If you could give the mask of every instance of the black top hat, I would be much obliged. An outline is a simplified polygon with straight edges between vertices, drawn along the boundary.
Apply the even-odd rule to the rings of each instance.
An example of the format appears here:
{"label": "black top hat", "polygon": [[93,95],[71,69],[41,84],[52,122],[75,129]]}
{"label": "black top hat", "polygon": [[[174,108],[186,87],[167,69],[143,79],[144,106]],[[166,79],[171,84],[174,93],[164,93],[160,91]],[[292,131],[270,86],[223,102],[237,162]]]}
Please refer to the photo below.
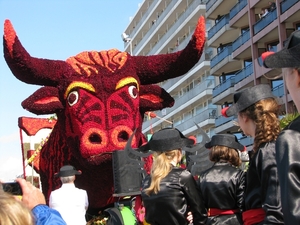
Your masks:
{"label": "black top hat", "polygon": [[187,146],[191,146],[194,144],[194,140],[188,138],[183,135],[178,129],[174,128],[164,128],[154,133],[148,143],[138,148],[140,149],[137,150],[145,152],[149,150],[156,151],[164,152],[167,151],[182,148]]}
{"label": "black top hat", "polygon": [[206,143],[205,146],[207,148],[212,148],[212,147],[217,145],[219,146],[223,146],[235,149],[242,151],[244,150],[244,146],[238,142],[237,138],[235,135],[229,134],[217,134],[212,137],[211,141]]}
{"label": "black top hat", "polygon": [[300,30],[297,30],[292,33],[289,37],[285,46],[282,50],[276,53],[270,52],[266,52],[262,54],[263,63],[266,68],[285,68],[290,67],[294,68],[296,67],[300,67]]}
{"label": "black top hat", "polygon": [[239,112],[245,109],[259,101],[263,99],[271,98],[275,98],[276,100],[276,96],[274,96],[269,85],[265,84],[260,84],[243,90],[234,94],[233,99],[234,97],[234,103],[224,112],[227,117],[229,117],[235,115]]}
{"label": "black top hat", "polygon": [[78,171],[75,169],[76,168],[70,165],[66,165],[62,167],[61,167],[59,172],[54,175],[56,177],[64,177],[76,175],[81,175],[82,173],[82,172],[78,170]]}

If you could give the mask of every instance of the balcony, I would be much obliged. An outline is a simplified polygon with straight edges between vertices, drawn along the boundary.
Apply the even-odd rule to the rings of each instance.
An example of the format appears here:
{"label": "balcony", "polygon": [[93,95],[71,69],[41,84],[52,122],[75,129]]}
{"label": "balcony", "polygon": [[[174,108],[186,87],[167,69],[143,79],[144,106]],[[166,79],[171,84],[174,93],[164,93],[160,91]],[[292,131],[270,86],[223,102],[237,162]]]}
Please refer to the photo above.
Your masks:
{"label": "balcony", "polygon": [[205,13],[206,18],[214,20],[215,19],[220,15],[228,14],[229,13],[231,8],[236,4],[236,0],[209,0],[206,5],[206,15]]}
{"label": "balcony", "polygon": [[232,51],[235,51],[236,50],[244,44],[250,39],[250,29],[248,29],[248,30],[241,34],[232,44]]}
{"label": "balcony", "polygon": [[240,0],[230,11],[229,16],[230,20],[240,12],[247,4],[247,0]]}
{"label": "balcony", "polygon": [[[173,23],[167,31],[167,32],[162,35],[160,39],[156,43],[147,53],[147,55],[153,55],[157,54],[162,51],[165,47],[167,51],[167,44],[171,42],[171,39],[176,39],[175,35],[178,35],[179,30],[186,24],[188,20],[186,20],[192,16],[195,18],[193,20],[197,21],[199,17],[198,13],[201,13],[201,9],[204,13],[205,8],[202,2],[202,4],[201,5],[201,0],[194,0],[179,17],[174,24]],[[148,38],[153,36],[155,30],[155,26],[152,26],[143,39],[144,40],[148,40]],[[176,2],[177,1],[172,1],[168,6],[165,11],[170,11],[175,6]],[[158,21],[157,19],[156,24],[160,24],[159,19]],[[194,27],[190,32],[193,33],[193,32]],[[158,19],[162,18],[163,14],[162,16]]]}
{"label": "balcony", "polygon": [[253,65],[252,63],[250,64],[235,74],[235,82],[236,84],[240,82],[246,78],[253,74]]}
{"label": "balcony", "polygon": [[[167,16],[171,11],[177,3],[177,1],[172,0],[171,2],[162,13],[156,21],[156,23],[152,26],[151,27],[142,38],[141,40],[134,49],[133,51],[133,55],[137,55],[140,54],[142,48],[144,48],[147,43],[146,40],[151,39],[156,32],[154,31],[161,28],[160,27],[162,26],[163,22],[167,17]],[[152,8],[153,2],[151,5],[151,10]],[[148,9],[147,13],[150,12]]]}
{"label": "balcony", "polygon": [[284,96],[284,84],[281,84],[277,86],[272,89],[272,93],[276,96],[280,98],[280,97]]}
{"label": "balcony", "polygon": [[206,9],[207,11],[211,9],[211,7],[218,1],[216,0],[210,0],[208,1],[207,1],[206,5]]}
{"label": "balcony", "polygon": [[[170,87],[175,88],[178,86],[173,86],[177,83],[181,83],[180,80],[185,80],[187,79],[195,73],[191,73],[195,70],[199,71],[200,69],[200,73],[202,71],[208,70],[210,67],[210,58],[208,54],[204,54],[204,51],[203,53],[197,64],[195,64],[193,68],[183,76],[178,77],[170,79],[167,80],[162,86],[165,90],[169,90]],[[209,80],[208,78],[207,80]]]}
{"label": "balcony", "polygon": [[195,115],[191,118],[185,121],[184,121],[180,124],[176,126],[175,127],[181,131],[183,132],[188,129],[194,126],[196,122],[198,124],[202,123],[201,126],[201,127],[205,129],[208,125],[210,126],[214,126],[215,120],[215,119],[209,117],[209,113],[215,108],[208,108],[208,109],[196,115]]}
{"label": "balcony", "polygon": [[222,83],[217,86],[213,89],[213,97],[215,97],[231,87],[233,87],[235,84],[235,77],[233,76],[229,78]]}
{"label": "balcony", "polygon": [[234,116],[228,117],[220,116],[216,118],[215,123],[215,127],[218,127],[226,123],[234,120],[235,118]]}
{"label": "balcony", "polygon": [[300,1],[298,0],[290,0],[286,1],[282,1],[280,4],[280,6],[281,14],[283,14],[285,12],[298,2]]}
{"label": "balcony", "polygon": [[227,24],[229,24],[229,15],[227,15],[229,14],[225,15],[221,18],[219,22],[214,25],[208,32],[208,40],[210,39],[219,31]]}
{"label": "balcony", "polygon": [[232,51],[232,47],[233,46],[229,45],[225,47],[224,48],[219,54],[218,54],[211,59],[211,68],[215,67],[216,65],[222,61],[222,60],[230,55],[231,55]]}
{"label": "balcony", "polygon": [[277,19],[277,10],[276,10],[269,12],[269,13],[253,25],[254,33],[255,36],[258,33],[270,24],[275,20]]}
{"label": "balcony", "polygon": [[159,1],[160,0],[153,0],[153,1],[147,10],[142,16],[138,22],[135,26],[131,33],[130,32],[130,37],[132,38],[136,37],[135,36],[144,25],[145,23],[146,20],[147,22],[149,15],[150,17],[151,13],[156,6]]}
{"label": "balcony", "polygon": [[242,145],[243,145],[247,147],[253,145],[253,143],[254,139],[251,137],[245,136],[241,138],[238,140]]}
{"label": "balcony", "polygon": [[232,100],[232,94],[234,93],[235,77],[233,76],[226,80],[221,84],[220,84],[213,89],[213,96],[212,103],[215,104],[220,105],[227,101],[227,102],[231,102]]}
{"label": "balcony", "polygon": [[[197,101],[206,101],[206,100],[211,98],[212,94],[212,90],[215,85],[213,77],[212,79],[207,79],[203,82],[196,86],[188,92],[181,96],[180,98],[176,99],[174,106],[171,108],[166,108],[165,111],[165,116],[164,114],[163,116],[161,111],[157,111],[156,114],[160,117],[169,120],[177,113],[188,107],[192,107],[193,103]],[[148,131],[150,129],[150,125],[154,126],[153,127],[157,126],[163,122],[163,121],[157,118],[153,118],[155,119],[151,119],[151,121],[147,121],[143,123],[143,129],[145,129],[144,133]],[[210,110],[206,111],[206,115],[205,119],[209,118],[209,112],[211,112],[211,108]],[[201,122],[197,116],[198,120],[197,119],[198,123]]]}
{"label": "balcony", "polygon": [[239,127],[234,124],[233,121],[234,121],[236,117],[234,116],[229,117],[219,116],[215,121],[215,133],[219,134],[220,133],[226,133],[228,132],[233,133],[237,133],[239,129]]}

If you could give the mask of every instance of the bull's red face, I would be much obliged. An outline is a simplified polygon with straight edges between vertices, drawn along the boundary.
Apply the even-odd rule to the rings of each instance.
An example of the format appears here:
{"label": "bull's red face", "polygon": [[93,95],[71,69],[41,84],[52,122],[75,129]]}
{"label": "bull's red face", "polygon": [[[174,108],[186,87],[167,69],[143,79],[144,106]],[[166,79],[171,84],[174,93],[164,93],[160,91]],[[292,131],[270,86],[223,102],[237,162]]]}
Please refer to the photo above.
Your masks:
{"label": "bull's red face", "polygon": [[[132,77],[126,77],[116,82],[114,93],[108,95],[102,90],[97,90],[93,85],[82,82],[74,82],[69,85],[65,94],[66,100],[65,112],[66,124],[65,124],[68,141],[74,142],[71,146],[79,145],[79,151],[74,155],[89,162],[97,164],[107,158],[107,154],[115,150],[123,149],[127,141],[133,132],[141,123],[141,116],[139,110],[139,85],[137,80]],[[134,137],[133,143],[136,147],[136,140]]]}

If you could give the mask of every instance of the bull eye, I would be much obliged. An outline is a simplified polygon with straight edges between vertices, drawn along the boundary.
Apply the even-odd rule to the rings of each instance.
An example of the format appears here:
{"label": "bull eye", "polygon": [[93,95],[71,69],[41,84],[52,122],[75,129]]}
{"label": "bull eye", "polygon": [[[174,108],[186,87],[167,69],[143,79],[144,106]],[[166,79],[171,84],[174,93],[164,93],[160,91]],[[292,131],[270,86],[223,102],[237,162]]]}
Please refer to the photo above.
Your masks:
{"label": "bull eye", "polygon": [[137,86],[132,86],[134,85],[128,87],[128,92],[131,97],[135,99],[135,97],[136,99],[138,95],[138,91],[136,87]]}
{"label": "bull eye", "polygon": [[68,103],[71,107],[72,106],[78,102],[79,96],[79,95],[77,91],[74,91],[70,92],[67,98]]}

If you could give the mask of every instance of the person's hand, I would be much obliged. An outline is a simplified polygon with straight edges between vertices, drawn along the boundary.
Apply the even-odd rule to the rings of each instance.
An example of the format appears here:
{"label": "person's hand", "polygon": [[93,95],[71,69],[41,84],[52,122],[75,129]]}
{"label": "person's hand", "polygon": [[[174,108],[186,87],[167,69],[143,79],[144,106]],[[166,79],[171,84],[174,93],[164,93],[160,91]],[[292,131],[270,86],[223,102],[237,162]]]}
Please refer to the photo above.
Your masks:
{"label": "person's hand", "polygon": [[188,212],[187,221],[188,219],[189,224],[192,224],[193,222],[193,216],[191,212]]}
{"label": "person's hand", "polygon": [[22,194],[22,199],[21,201],[31,210],[36,206],[40,204],[46,204],[45,198],[43,194],[40,189],[37,188],[30,183],[25,180],[21,178],[17,178],[16,180],[20,185],[22,189],[23,195]]}

